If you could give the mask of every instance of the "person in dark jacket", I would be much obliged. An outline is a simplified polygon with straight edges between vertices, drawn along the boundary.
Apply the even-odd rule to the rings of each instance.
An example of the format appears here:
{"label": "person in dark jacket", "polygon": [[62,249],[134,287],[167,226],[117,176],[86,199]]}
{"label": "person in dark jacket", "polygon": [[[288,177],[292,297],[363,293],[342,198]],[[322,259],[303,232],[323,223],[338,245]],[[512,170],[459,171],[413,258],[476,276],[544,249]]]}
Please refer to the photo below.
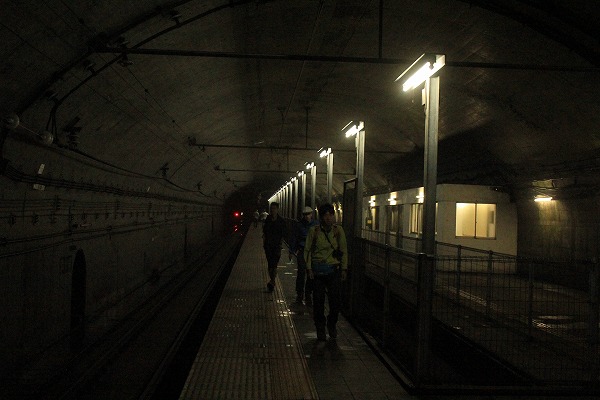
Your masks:
{"label": "person in dark jacket", "polygon": [[304,257],[304,249],[308,232],[311,227],[317,225],[317,221],[313,220],[313,209],[309,207],[305,207],[303,210],[303,217],[295,224],[290,246],[290,253],[296,256],[297,260],[296,294],[297,292],[296,303],[302,304],[305,299],[307,306],[312,306],[313,279],[306,279],[306,263]]}
{"label": "person in dark jacket", "polygon": [[277,272],[277,268],[278,262],[281,256],[281,249],[282,241],[286,234],[286,225],[284,219],[278,215],[279,204],[273,201],[270,205],[270,214],[265,220],[263,228],[263,246],[267,260],[269,276],[270,280],[267,284],[267,288],[270,293],[275,289],[275,280]]}

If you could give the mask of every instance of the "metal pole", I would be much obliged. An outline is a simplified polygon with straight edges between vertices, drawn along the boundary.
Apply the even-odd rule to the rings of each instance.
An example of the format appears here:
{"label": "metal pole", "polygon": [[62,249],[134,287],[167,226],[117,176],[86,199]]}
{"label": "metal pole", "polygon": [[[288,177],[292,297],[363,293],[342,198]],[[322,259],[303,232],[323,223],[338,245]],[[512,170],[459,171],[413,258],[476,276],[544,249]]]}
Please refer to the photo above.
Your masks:
{"label": "metal pole", "polygon": [[332,201],[332,193],[333,171],[333,154],[332,152],[327,155],[327,201],[330,205]]}
{"label": "metal pole", "polygon": [[[285,199],[285,187],[282,187],[281,189],[279,201],[278,201],[280,209],[282,210],[281,213],[283,213],[283,207]],[[269,209],[268,212],[270,211]]]}
{"label": "metal pole", "polygon": [[365,130],[363,129],[357,133],[356,138],[357,157],[356,170],[356,178],[355,194],[356,200],[355,200],[354,233],[354,238],[358,239],[361,237],[362,225],[362,213],[363,203],[362,199],[363,191],[364,169],[364,157],[365,135]]}
{"label": "metal pole", "polygon": [[292,193],[292,189],[293,187],[291,182],[288,182],[288,190],[287,209],[287,218],[290,218],[291,216],[292,202],[293,198]]}
{"label": "metal pole", "polygon": [[303,172],[301,176],[302,182],[302,187],[301,206],[301,210],[303,213],[305,206],[306,208],[306,174],[304,173]]}
{"label": "metal pole", "polygon": [[280,210],[281,216],[284,216],[285,212],[286,197],[287,187],[288,186],[284,186],[283,188],[282,195],[282,200],[280,204]]}
{"label": "metal pole", "polygon": [[299,183],[297,178],[295,178],[294,181],[294,199],[292,213],[292,219],[297,219],[298,217],[298,189]]}
{"label": "metal pole", "polygon": [[527,304],[526,309],[527,307],[528,329],[528,339],[532,341],[533,335],[532,337],[533,327],[533,309],[534,287],[534,265],[532,260],[528,260],[528,274],[527,297]]}
{"label": "metal pole", "polygon": [[316,165],[313,165],[311,169],[311,207],[313,210],[313,214],[316,207],[316,181],[317,169]]}
{"label": "metal pole", "polygon": [[288,212],[289,194],[289,182],[285,187],[285,193],[284,191],[285,196],[284,201],[284,206],[282,210],[283,211],[282,214],[283,217],[287,217]]}
{"label": "metal pole", "polygon": [[292,182],[289,182],[288,185],[288,206],[287,208],[288,212],[287,217],[290,218],[292,217],[293,197],[293,186]]}
{"label": "metal pole", "polygon": [[417,320],[416,377],[417,385],[427,382],[431,376],[431,345],[432,301],[433,293],[429,288],[433,286],[433,277],[431,272],[434,262],[434,258],[421,252],[418,256],[418,265],[417,308]]}
{"label": "metal pole", "polygon": [[387,244],[385,247],[385,268],[383,284],[384,288],[383,320],[382,333],[382,345],[384,348],[387,344],[386,341],[388,334],[389,329],[390,307],[390,292],[391,288],[390,285],[391,281],[390,262],[390,248]]}
{"label": "metal pole", "polygon": [[432,306],[435,266],[435,229],[437,162],[439,104],[439,76],[425,80],[425,109],[426,113],[425,126],[424,183],[423,229],[422,242],[422,251],[425,255],[419,264],[417,310],[418,308],[417,345],[417,379],[420,384],[430,378],[431,360],[431,340]]}
{"label": "metal pole", "polygon": [[424,188],[424,193],[422,251],[426,254],[431,255],[435,254],[435,227],[437,172],[438,142],[439,95],[439,77],[433,77],[427,79],[425,83],[426,100],[425,143]]}

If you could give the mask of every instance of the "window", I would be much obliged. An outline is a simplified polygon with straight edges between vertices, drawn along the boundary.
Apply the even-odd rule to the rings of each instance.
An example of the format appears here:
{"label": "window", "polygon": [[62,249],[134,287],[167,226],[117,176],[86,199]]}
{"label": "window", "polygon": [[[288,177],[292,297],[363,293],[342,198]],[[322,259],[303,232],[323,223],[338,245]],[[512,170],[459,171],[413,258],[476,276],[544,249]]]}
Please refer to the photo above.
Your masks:
{"label": "window", "polygon": [[379,230],[379,206],[375,206],[377,207],[372,207],[370,208],[371,220],[372,220],[371,227],[373,230]]}
{"label": "window", "polygon": [[456,203],[456,237],[496,238],[496,204],[461,203]]}
{"label": "window", "polygon": [[396,205],[392,206],[387,206],[386,221],[386,229],[390,232],[395,233],[399,231],[399,206]]}
{"label": "window", "polygon": [[410,225],[409,227],[410,233],[419,234],[422,233],[423,203],[414,203],[416,204],[411,204]]}

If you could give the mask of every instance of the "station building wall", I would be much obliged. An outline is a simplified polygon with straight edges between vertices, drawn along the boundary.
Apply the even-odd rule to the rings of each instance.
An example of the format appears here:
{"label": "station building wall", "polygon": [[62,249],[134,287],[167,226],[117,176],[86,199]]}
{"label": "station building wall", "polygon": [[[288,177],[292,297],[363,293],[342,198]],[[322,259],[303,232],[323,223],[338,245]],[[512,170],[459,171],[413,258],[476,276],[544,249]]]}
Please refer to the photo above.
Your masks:
{"label": "station building wall", "polygon": [[[451,244],[512,255],[517,255],[518,222],[516,205],[511,202],[508,194],[496,191],[487,186],[447,184],[439,184],[437,191],[436,241]],[[379,226],[379,231],[386,232],[387,213],[390,212],[389,205],[397,205],[401,207],[400,233],[407,237],[417,238],[421,235],[410,230],[412,216],[411,211],[411,205],[422,203],[423,187],[366,196],[363,200],[363,229],[368,229],[369,222],[371,227]],[[467,203],[496,204],[496,236],[492,238],[456,237],[456,203]],[[373,206],[378,207],[377,222],[369,220],[370,210]],[[407,250],[417,250],[414,248],[407,248]]]}

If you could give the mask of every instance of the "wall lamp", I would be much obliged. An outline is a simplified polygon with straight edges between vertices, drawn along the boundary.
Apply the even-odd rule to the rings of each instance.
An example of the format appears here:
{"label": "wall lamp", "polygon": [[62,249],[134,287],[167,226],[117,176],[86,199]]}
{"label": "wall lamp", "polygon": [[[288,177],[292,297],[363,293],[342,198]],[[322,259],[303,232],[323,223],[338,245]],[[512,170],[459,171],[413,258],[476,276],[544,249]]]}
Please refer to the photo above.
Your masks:
{"label": "wall lamp", "polygon": [[318,152],[321,158],[323,158],[331,154],[331,148],[325,148],[323,147],[319,149]]}
{"label": "wall lamp", "polygon": [[403,79],[407,75],[411,74],[404,82],[402,86],[404,92],[411,89],[415,88],[425,81],[425,80],[433,75],[445,65],[445,55],[427,54],[423,54],[408,68],[396,79],[396,82]]}
{"label": "wall lamp", "polygon": [[354,136],[362,130],[364,129],[364,122],[362,121],[357,122],[355,121],[351,121],[340,131],[344,132],[346,137]]}
{"label": "wall lamp", "polygon": [[553,198],[548,196],[537,196],[539,197],[535,197],[534,200],[536,202],[549,202],[553,200]]}
{"label": "wall lamp", "polygon": [[297,171],[297,175],[299,178],[303,176],[304,175],[304,171]]}
{"label": "wall lamp", "polygon": [[306,167],[307,171],[308,170],[314,167],[314,162],[308,163],[309,162],[305,163]]}
{"label": "wall lamp", "polygon": [[327,164],[327,202],[331,204],[332,200],[333,188],[332,189],[333,181],[333,154],[331,148],[322,147],[318,152],[321,158],[326,158]]}

